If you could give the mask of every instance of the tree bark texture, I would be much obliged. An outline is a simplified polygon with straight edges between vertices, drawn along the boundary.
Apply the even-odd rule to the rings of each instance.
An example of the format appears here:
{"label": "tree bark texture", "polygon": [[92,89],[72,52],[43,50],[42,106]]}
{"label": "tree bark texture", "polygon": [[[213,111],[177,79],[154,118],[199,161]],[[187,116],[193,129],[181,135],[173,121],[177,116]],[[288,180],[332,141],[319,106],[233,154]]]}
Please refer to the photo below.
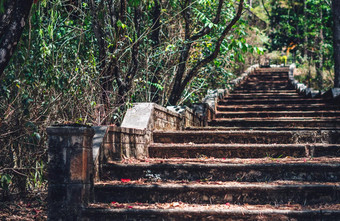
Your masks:
{"label": "tree bark texture", "polygon": [[[324,38],[322,25],[321,24],[320,29],[319,36],[317,36],[318,49],[318,57],[315,64],[316,66],[316,76],[318,87],[321,90],[323,86],[323,62],[324,62],[322,49],[324,42]],[[323,17],[322,6],[320,9],[320,19],[322,23]]]}
{"label": "tree bark texture", "polygon": [[333,20],[334,23],[332,24],[334,25],[333,32],[333,39],[334,57],[334,71],[335,75],[334,82],[334,88],[340,88],[340,1],[338,0],[333,0],[332,4]]}
{"label": "tree bark texture", "polygon": [[2,75],[12,56],[14,52],[19,41],[23,31],[33,3],[33,0],[7,0],[4,4],[4,8],[5,10],[3,14],[0,14],[0,76]]}
{"label": "tree bark texture", "polygon": [[[154,6],[152,15],[153,19],[153,24],[152,29],[151,36],[153,51],[155,53],[160,43],[160,37],[159,39],[160,34],[160,30],[161,22],[160,24],[161,8],[161,0],[155,0],[154,2]],[[157,64],[155,64],[152,68],[153,75],[151,81],[152,82],[150,90],[151,94],[151,98],[152,102],[156,103],[160,103],[159,88],[155,85],[161,83],[159,82],[161,78],[158,68]]]}

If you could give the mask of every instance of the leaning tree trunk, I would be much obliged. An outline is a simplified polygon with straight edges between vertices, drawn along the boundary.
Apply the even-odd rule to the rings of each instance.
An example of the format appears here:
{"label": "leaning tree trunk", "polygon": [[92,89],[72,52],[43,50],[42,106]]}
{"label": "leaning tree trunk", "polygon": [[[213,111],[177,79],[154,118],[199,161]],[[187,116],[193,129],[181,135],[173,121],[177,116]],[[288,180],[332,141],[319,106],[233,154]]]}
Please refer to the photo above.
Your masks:
{"label": "leaning tree trunk", "polygon": [[[324,61],[323,56],[323,52],[322,48],[324,43],[324,38],[322,26],[321,25],[319,34],[318,41],[317,39],[319,49],[318,52],[318,57],[315,64],[316,66],[316,77],[319,90],[321,90],[323,86],[323,63]],[[320,16],[320,20],[322,23],[323,18],[323,14],[322,9],[321,7]]]}
{"label": "leaning tree trunk", "polygon": [[340,88],[340,12],[340,1],[338,0],[333,0],[332,6],[333,16],[334,25],[333,32],[333,37],[334,59],[334,73],[335,71],[334,86],[336,88]]}
{"label": "leaning tree trunk", "polygon": [[32,6],[33,0],[7,0],[2,2],[4,9],[4,13],[0,13],[0,76],[2,75],[12,56],[19,41],[25,26],[30,10]]}
{"label": "leaning tree trunk", "polygon": [[[152,44],[153,52],[155,53],[160,44],[160,32],[161,24],[160,20],[161,12],[161,0],[155,0],[154,3],[155,4],[153,10],[152,17],[153,15],[153,23],[151,35]],[[153,75],[151,81],[152,82],[150,90],[151,94],[151,101],[155,103],[160,103],[159,89],[156,85],[160,83],[161,82],[159,82],[161,78],[159,69],[158,65],[157,61],[151,69],[153,73]]]}

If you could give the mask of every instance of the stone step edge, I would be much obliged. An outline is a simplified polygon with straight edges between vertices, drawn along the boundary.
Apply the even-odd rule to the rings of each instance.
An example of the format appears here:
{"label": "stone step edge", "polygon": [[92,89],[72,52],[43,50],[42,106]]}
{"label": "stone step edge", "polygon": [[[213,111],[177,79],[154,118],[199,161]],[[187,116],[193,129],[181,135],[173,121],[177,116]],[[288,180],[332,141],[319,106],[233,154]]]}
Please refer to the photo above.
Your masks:
{"label": "stone step edge", "polygon": [[[232,134],[260,134],[266,135],[269,134],[279,134],[277,135],[284,134],[289,134],[294,135],[295,133],[299,133],[303,134],[312,133],[314,134],[317,131],[319,135],[323,130],[316,129],[314,130],[294,131],[292,127],[289,131],[284,130],[280,131],[255,130],[240,130],[242,131],[234,130],[229,131],[227,130],[204,130],[204,128],[201,130],[197,131],[193,130],[175,131],[154,131],[154,135],[182,135],[191,134],[195,135],[200,134]],[[336,128],[331,131],[338,131]],[[327,133],[330,130],[326,130]]]}
{"label": "stone step edge", "polygon": [[302,131],[300,130],[307,131],[317,131],[322,130],[320,131],[326,130],[324,131],[331,130],[335,130],[336,128],[329,126],[331,127],[317,127],[319,128],[311,127],[297,127],[293,128],[275,127],[276,128],[270,127],[232,127],[214,126],[209,126],[205,127],[188,127],[184,129],[187,131],[201,131],[203,130],[208,131],[206,130],[213,131],[238,131],[242,130],[251,131],[269,131],[267,130],[276,131]]}
{"label": "stone step edge", "polygon": [[221,121],[226,122],[237,122],[235,121],[244,122],[293,122],[291,123],[298,122],[332,122],[332,123],[340,121],[340,116],[338,117],[248,117],[240,118],[242,117],[226,118],[216,118],[216,119],[212,121],[221,122]]}
{"label": "stone step edge", "polygon": [[[205,190],[222,190],[237,191],[244,190],[248,192],[255,190],[272,190],[295,189],[300,189],[298,190],[307,189],[312,189],[319,188],[326,189],[328,188],[334,190],[340,191],[340,186],[339,182],[330,183],[330,182],[323,183],[321,182],[313,182],[315,183],[299,181],[301,182],[294,181],[290,181],[285,184],[280,184],[276,182],[270,182],[262,183],[258,182],[254,183],[246,182],[219,182],[222,184],[207,184],[197,183],[193,184],[183,183],[164,183],[154,182],[139,184],[141,183],[136,184],[131,181],[131,183],[125,183],[117,181],[101,181],[95,183],[94,186],[95,189],[110,189],[114,188],[118,189],[129,188],[133,188],[149,190],[151,189],[164,190],[170,190],[174,189],[187,191],[200,189]],[[220,181],[211,181],[215,183]]]}
{"label": "stone step edge", "polygon": [[105,167],[114,168],[122,168],[120,169],[129,168],[155,168],[162,169],[160,168],[183,169],[194,169],[192,168],[200,169],[223,168],[248,169],[246,168],[253,169],[260,169],[276,167],[284,168],[282,167],[292,168],[297,167],[297,169],[307,168],[314,169],[333,169],[340,168],[340,162],[336,163],[312,163],[314,162],[306,163],[294,163],[276,162],[275,161],[270,163],[269,162],[249,164],[235,163],[189,163],[178,164],[174,163],[167,163],[151,164],[145,163],[133,164],[111,163],[101,165],[104,169]]}
{"label": "stone step edge", "polygon": [[218,114],[262,114],[266,113],[270,114],[274,113],[281,114],[295,114],[300,113],[304,114],[309,113],[321,114],[326,113],[340,113],[340,110],[328,110],[306,111],[269,111],[265,110],[259,111],[240,111],[234,110],[236,111],[217,111],[215,112],[216,116]]}
{"label": "stone step edge", "polygon": [[175,143],[172,144],[168,143],[152,143],[148,146],[151,147],[162,148],[162,147],[166,148],[173,147],[180,147],[207,148],[214,148],[218,147],[227,148],[251,147],[257,148],[261,147],[262,148],[283,148],[287,147],[291,148],[294,147],[298,148],[315,147],[333,147],[340,148],[340,144],[331,144],[319,143],[291,144],[242,144],[244,143],[237,144],[233,144],[215,143],[211,144],[191,143],[179,143],[181,144]]}
{"label": "stone step edge", "polygon": [[95,214],[101,213],[109,215],[111,213],[126,215],[153,215],[164,216],[179,215],[183,216],[182,218],[186,215],[196,216],[215,215],[234,216],[232,215],[243,216],[247,215],[254,216],[269,216],[288,215],[303,217],[303,216],[310,217],[319,216],[323,217],[332,216],[340,216],[340,210],[326,210],[322,209],[318,210],[303,210],[299,211],[295,210],[282,210],[278,209],[266,210],[258,210],[236,209],[202,209],[198,210],[186,209],[133,209],[135,208],[127,209],[116,209],[94,208],[88,207],[83,210],[83,215],[88,215],[92,214],[97,215]]}

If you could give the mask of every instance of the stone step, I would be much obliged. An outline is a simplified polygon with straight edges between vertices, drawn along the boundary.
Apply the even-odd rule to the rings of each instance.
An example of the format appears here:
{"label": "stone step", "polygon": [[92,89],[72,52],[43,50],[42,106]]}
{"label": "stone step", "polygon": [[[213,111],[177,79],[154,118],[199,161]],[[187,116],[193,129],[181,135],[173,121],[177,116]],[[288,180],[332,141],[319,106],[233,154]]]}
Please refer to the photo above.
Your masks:
{"label": "stone step", "polygon": [[276,100],[274,101],[281,100],[304,100],[307,98],[304,98],[298,95],[290,96],[279,95],[275,96],[276,95],[272,96],[261,95],[257,96],[249,95],[232,95],[232,94],[230,95],[223,98],[225,99],[219,100],[223,102],[234,101],[246,100],[244,101],[252,100],[259,100],[269,101]]}
{"label": "stone step", "polygon": [[256,69],[254,74],[258,75],[267,74],[275,74],[279,73],[284,74],[288,74],[289,70],[289,68],[287,67],[281,67],[279,68],[260,68]]}
{"label": "stone step", "polygon": [[245,87],[249,87],[264,86],[270,88],[274,87],[278,87],[287,86],[287,83],[289,82],[285,82],[281,81],[279,82],[267,81],[248,81],[246,82],[241,84],[238,86],[242,88]]}
{"label": "stone step", "polygon": [[340,143],[340,139],[338,131],[331,130],[323,131],[255,131],[250,130],[244,131],[218,131],[205,130],[201,131],[175,131],[171,132],[155,131],[153,135],[153,143],[192,143],[201,144],[205,143],[234,144],[236,143],[241,144],[252,144],[256,143],[261,144],[283,144],[312,143],[324,143],[335,144]]}
{"label": "stone step", "polygon": [[288,75],[250,75],[247,77],[247,81],[262,80],[271,81],[269,80],[276,81],[288,81]]}
{"label": "stone step", "polygon": [[208,220],[225,221],[232,221],[236,220],[241,221],[258,220],[262,220],[266,221],[271,220],[278,220],[282,221],[287,220],[293,220],[308,221],[312,220],[317,221],[332,221],[337,220],[340,216],[340,209],[338,205],[322,205],[304,206],[293,204],[269,206],[271,205],[236,205],[228,203],[218,204],[211,205],[211,204],[204,205],[196,204],[187,204],[182,202],[162,203],[151,204],[145,203],[123,203],[116,202],[108,204],[90,204],[83,212],[84,219],[93,220],[138,220],[143,221],[178,220],[185,221],[200,220],[204,221]]}
{"label": "stone step", "polygon": [[340,145],[332,144],[193,144],[195,143],[187,144],[186,143],[180,144],[154,143],[149,146],[149,156],[157,158],[170,158],[177,157],[188,158],[203,157],[226,158],[258,158],[271,157],[275,158],[282,157],[318,157],[327,156],[340,157]]}
{"label": "stone step", "polygon": [[176,201],[181,201],[186,203],[201,204],[224,204],[228,202],[231,204],[245,204],[260,205],[271,204],[271,205],[292,203],[290,204],[313,205],[322,203],[327,204],[340,204],[340,185],[336,183],[303,182],[291,181],[280,181],[260,183],[228,182],[221,182],[217,181],[207,182],[192,182],[184,181],[163,183],[157,182],[144,183],[140,181],[131,181],[127,183],[119,181],[107,181],[96,183],[94,187],[95,202],[109,203],[114,201],[123,203],[125,202],[170,203]]}
{"label": "stone step", "polygon": [[239,105],[241,104],[233,105],[217,105],[216,109],[219,111],[272,111],[319,111],[336,110],[340,110],[340,105],[332,104],[320,103],[316,103],[314,104],[257,104]]}
{"label": "stone step", "polygon": [[201,127],[187,127],[186,130],[193,131],[209,130],[210,131],[244,131],[242,130],[251,131],[269,131],[267,130],[274,131],[313,131],[334,130],[334,127],[316,127],[318,128],[312,127],[294,127],[293,129],[288,127],[274,127],[276,128],[270,127],[244,127],[233,127],[215,126],[207,126],[203,128]]}
{"label": "stone step", "polygon": [[237,88],[239,90],[243,90],[244,92],[244,90],[248,91],[249,90],[256,91],[273,90],[285,90],[289,89],[289,86],[285,85],[279,86],[274,86],[276,87],[265,85],[242,85]]}
{"label": "stone step", "polygon": [[262,111],[225,111],[223,112],[217,111],[215,115],[216,118],[244,118],[261,117],[265,118],[270,117],[336,117],[340,116],[340,110],[336,111],[336,110],[312,111],[268,111],[264,110]]}
{"label": "stone step", "polygon": [[269,104],[273,105],[286,104],[299,104],[297,105],[306,104],[336,104],[336,102],[334,101],[327,100],[320,98],[308,98],[310,99],[302,98],[298,98],[292,99],[288,98],[274,99],[255,99],[257,98],[251,99],[232,98],[229,98],[218,101],[218,105],[254,105]]}
{"label": "stone step", "polygon": [[321,118],[313,117],[287,117],[257,118],[253,118],[217,118],[214,120],[209,122],[209,126],[213,126],[236,127],[284,127],[293,129],[296,127],[332,127],[335,129],[340,129],[340,118],[336,117],[325,117]]}
{"label": "stone step", "polygon": [[272,89],[258,90],[246,89],[234,88],[232,92],[233,94],[240,93],[271,93],[269,94],[276,93],[296,93],[296,90],[294,89],[286,89],[276,90]]}
{"label": "stone step", "polygon": [[249,182],[268,182],[280,180],[319,182],[340,182],[340,158],[336,158],[330,159],[326,158],[297,160],[289,158],[278,159],[272,158],[254,160],[250,159],[240,160],[228,160],[220,161],[210,158],[211,159],[191,162],[186,159],[167,160],[155,159],[127,164],[114,162],[102,165],[103,175],[102,180],[119,180],[127,178],[131,180],[142,180],[146,182],[152,181],[165,182],[172,180],[200,181],[204,182],[209,181],[226,181]]}
{"label": "stone step", "polygon": [[233,93],[228,95],[223,99],[234,98],[248,99],[252,99],[257,98],[255,99],[263,98],[267,99],[268,98],[272,99],[285,98],[291,98],[293,99],[298,98],[302,98],[302,96],[301,96],[296,93],[271,93],[273,94],[267,93],[268,94],[262,93],[254,93],[250,94],[246,93],[241,93],[235,94]]}
{"label": "stone step", "polygon": [[253,76],[249,76],[247,79],[247,81],[243,83],[250,82],[259,82],[272,83],[270,82],[277,83],[283,83],[287,84],[289,83],[288,78],[289,77],[273,76],[263,76],[259,77]]}

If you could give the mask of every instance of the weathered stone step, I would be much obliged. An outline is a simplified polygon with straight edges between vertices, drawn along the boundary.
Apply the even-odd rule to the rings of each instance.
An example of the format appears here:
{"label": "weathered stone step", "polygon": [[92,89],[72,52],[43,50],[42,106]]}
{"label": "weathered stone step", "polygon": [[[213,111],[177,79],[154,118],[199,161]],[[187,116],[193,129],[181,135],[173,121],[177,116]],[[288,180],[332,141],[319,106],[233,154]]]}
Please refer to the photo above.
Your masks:
{"label": "weathered stone step", "polygon": [[288,79],[275,79],[277,80],[271,79],[260,79],[256,78],[250,79],[248,78],[247,80],[240,84],[240,86],[255,85],[288,85]]}
{"label": "weathered stone step", "polygon": [[340,216],[340,209],[338,205],[325,205],[303,206],[294,204],[270,206],[271,205],[236,205],[228,203],[211,205],[189,204],[180,202],[149,204],[145,203],[122,203],[117,202],[109,204],[91,204],[83,212],[84,220],[98,220],[103,221],[120,220],[161,221],[165,220],[202,221],[210,220],[225,221],[232,221],[236,220],[240,221],[259,220],[271,220],[284,221],[288,220],[311,221],[332,221],[337,220]]}
{"label": "weathered stone step", "polygon": [[242,85],[237,88],[239,90],[244,90],[261,91],[266,90],[270,88],[270,90],[285,90],[289,89],[289,87],[285,85],[281,86],[277,86],[273,87],[275,86],[261,85]]}
{"label": "weathered stone step", "polygon": [[233,105],[217,105],[217,107],[216,107],[218,111],[311,111],[332,110],[340,110],[340,105],[332,104],[320,103],[316,103],[314,104],[257,104],[239,105],[241,104]]}
{"label": "weathered stone step", "polygon": [[161,158],[169,158],[176,157],[189,158],[202,157],[227,158],[258,158],[271,157],[275,158],[280,157],[318,157],[327,156],[340,157],[340,145],[332,144],[193,144],[174,144],[154,143],[149,146],[149,153],[150,157]]}
{"label": "weathered stone step", "polygon": [[217,117],[215,118],[242,118],[261,117],[265,118],[268,117],[336,117],[340,116],[340,110],[336,111],[336,110],[312,111],[268,111],[265,110],[261,111],[227,111],[221,112],[217,111],[215,116]]}
{"label": "weathered stone step", "polygon": [[278,68],[258,68],[255,70],[255,74],[257,75],[266,74],[275,74],[277,73],[288,74],[289,70],[289,68],[287,67],[282,67]]}
{"label": "weathered stone step", "polygon": [[292,99],[288,98],[274,99],[255,99],[257,98],[251,99],[232,98],[228,98],[226,99],[220,100],[217,105],[253,105],[270,104],[274,105],[283,104],[299,104],[297,105],[306,104],[336,104],[335,101],[326,100],[321,98],[298,98]]}
{"label": "weathered stone step", "polygon": [[197,131],[205,130],[216,131],[238,131],[242,130],[253,131],[269,131],[267,130],[274,131],[313,131],[334,130],[334,127],[309,127],[294,127],[293,129],[288,127],[274,127],[276,128],[270,127],[253,127],[255,126],[249,127],[233,127],[215,126],[208,126],[203,128],[201,127],[187,127],[186,130]]}
{"label": "weathered stone step", "polygon": [[194,181],[201,180],[202,182],[209,181],[227,181],[250,182],[265,182],[281,180],[320,182],[340,182],[340,159],[338,158],[332,162],[327,159],[313,161],[313,159],[304,162],[292,160],[290,158],[279,160],[270,157],[267,161],[263,160],[258,163],[249,163],[245,164],[242,162],[229,163],[224,161],[214,162],[212,158],[210,161],[204,161],[196,163],[186,162],[184,158],[180,164],[178,160],[174,161],[169,160],[165,161],[158,160],[151,160],[147,163],[141,162],[133,164],[113,163],[102,165],[103,175],[102,180],[119,180],[128,178],[131,180],[138,180],[142,179],[144,182],[153,181],[161,181],[165,182],[171,180],[179,180]]}
{"label": "weathered stone step", "polygon": [[287,84],[289,83],[288,81],[288,77],[274,76],[264,76],[258,77],[254,76],[250,76],[248,77],[246,82],[259,82],[272,83],[270,82],[277,83],[283,83]]}
{"label": "weathered stone step", "polygon": [[250,75],[247,77],[247,81],[262,80],[263,80],[270,81],[268,80],[277,81],[288,81],[288,75]]}
{"label": "weathered stone step", "polygon": [[277,101],[286,100],[302,100],[307,98],[302,98],[302,97],[298,95],[292,96],[282,96],[284,95],[276,96],[255,96],[249,95],[243,96],[235,95],[230,95],[221,100],[223,102],[231,102],[236,101],[238,102],[242,100],[248,101],[251,100],[272,101],[273,100]]}
{"label": "weathered stone step", "polygon": [[298,98],[302,98],[302,96],[301,96],[296,93],[271,93],[273,94],[265,93],[254,93],[250,94],[246,93],[241,93],[235,94],[233,93],[228,95],[223,99],[234,98],[251,99],[257,98],[255,99],[264,98],[276,99],[281,98],[290,98],[294,99]]}
{"label": "weathered stone step", "polygon": [[328,204],[336,204],[340,203],[340,185],[336,183],[328,183],[287,181],[262,183],[216,182],[218,181],[205,183],[197,182],[165,183],[156,182],[144,184],[137,181],[137,183],[124,183],[116,181],[107,181],[94,184],[95,202],[109,203],[114,201],[119,202],[136,202],[161,203],[179,201],[187,203],[202,204],[223,204],[227,202],[231,204],[247,204],[260,205],[269,204],[273,205],[290,203],[293,204],[312,205],[321,203]]}
{"label": "weathered stone step", "polygon": [[333,144],[340,143],[339,132],[331,130],[325,131],[293,131],[255,131],[250,130],[248,131],[214,131],[206,130],[204,131],[189,131],[159,132],[155,131],[153,137],[154,143],[194,143],[198,144],[207,143],[233,144],[237,143],[242,144],[258,143],[259,144],[284,144],[309,143],[328,143]]}
{"label": "weathered stone step", "polygon": [[266,88],[268,89],[263,90],[259,90],[245,89],[244,89],[237,88],[233,89],[232,93],[262,93],[296,93],[296,90],[294,89],[285,89],[277,90]]}
{"label": "weathered stone step", "polygon": [[218,118],[208,123],[210,126],[214,126],[237,127],[283,127],[295,129],[293,128],[298,127],[332,127],[335,129],[340,128],[340,119],[335,117],[326,117],[322,118],[312,117],[302,117],[304,118],[296,117],[276,117],[270,118]]}

